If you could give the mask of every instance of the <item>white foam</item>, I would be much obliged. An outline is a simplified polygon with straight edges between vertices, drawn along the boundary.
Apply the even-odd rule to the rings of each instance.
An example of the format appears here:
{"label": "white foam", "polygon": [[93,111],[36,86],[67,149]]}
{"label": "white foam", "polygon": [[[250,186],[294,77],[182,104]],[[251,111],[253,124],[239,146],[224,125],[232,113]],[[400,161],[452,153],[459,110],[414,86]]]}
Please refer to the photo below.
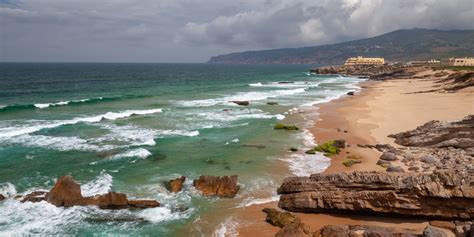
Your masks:
{"label": "white foam", "polygon": [[274,202],[278,201],[280,196],[279,195],[275,195],[267,198],[256,198],[250,197],[245,199],[237,206],[238,208],[247,207],[254,205],[257,205],[267,203]]}
{"label": "white foam", "polygon": [[97,144],[93,143],[81,138],[75,137],[62,137],[39,135],[34,135],[24,134],[16,137],[4,139],[7,144],[21,144],[25,146],[32,147],[41,147],[63,151],[77,150],[88,151],[99,151],[110,150],[121,147],[119,146],[109,145],[103,144]]}
{"label": "white foam", "polygon": [[277,118],[275,119],[282,120],[286,117],[285,116],[281,114],[278,114],[274,116]]}
{"label": "white foam", "polygon": [[316,146],[315,139],[315,138],[312,132],[311,133],[308,129],[304,129],[302,133],[301,134],[303,142],[303,145],[307,148],[311,148],[315,146]]}
{"label": "white foam", "polygon": [[55,120],[51,121],[35,120],[30,120],[28,124],[24,125],[18,125],[0,124],[0,138],[12,137],[20,135],[27,134],[39,131],[45,129],[53,128],[65,125],[71,125],[83,122],[90,123],[96,123],[102,121],[103,119],[114,120],[129,117],[135,115],[141,115],[152,114],[162,112],[162,109],[152,109],[148,110],[128,110],[120,112],[110,112],[103,114],[95,116],[85,117],[78,117],[68,120]]}
{"label": "white foam", "polygon": [[[64,101],[52,103],[38,103],[33,105],[36,107],[41,109],[50,107],[55,106],[60,106],[67,105],[71,103],[78,103],[90,101],[95,99],[82,99],[80,100]],[[97,98],[97,99],[102,100],[103,98],[101,97]]]}
{"label": "white foam", "polygon": [[274,118],[281,119],[283,115],[277,114],[279,115],[272,115],[259,109],[254,109],[247,108],[243,109],[238,109],[230,110],[225,112],[221,111],[215,111],[195,113],[189,113],[188,116],[196,116],[200,117],[199,120],[205,119],[209,121],[226,122],[230,122],[245,119],[270,119]]}
{"label": "white foam", "polygon": [[263,84],[259,82],[257,83],[252,83],[247,85],[254,87],[259,87],[263,86]]}
{"label": "white foam", "polygon": [[139,212],[137,216],[145,219],[153,223],[157,223],[165,221],[175,220],[178,219],[189,218],[194,209],[192,208],[189,209],[183,212],[172,212],[169,208],[165,207],[158,207],[154,208],[149,208]]}
{"label": "white foam", "polygon": [[10,183],[3,183],[1,184],[0,185],[0,194],[1,194],[6,197],[10,197],[16,195],[17,193],[16,189],[14,185]]}
{"label": "white foam", "polygon": [[126,158],[135,157],[143,159],[146,159],[148,156],[153,155],[149,151],[143,148],[138,148],[130,150],[129,150],[125,152],[112,156],[111,159],[115,159]]}
{"label": "white foam", "polygon": [[303,154],[292,154],[289,158],[280,159],[289,163],[289,167],[292,172],[295,176],[308,176],[312,174],[321,173],[329,167],[331,160],[323,155],[322,153],[317,153],[313,155]]}
{"label": "white foam", "polygon": [[212,237],[234,237],[238,236],[237,228],[238,226],[238,222],[233,218],[227,218],[224,222],[220,223],[212,235]]}
{"label": "white foam", "polygon": [[112,187],[113,181],[113,177],[105,172],[103,171],[96,179],[89,182],[85,184],[81,185],[81,192],[83,196],[93,196],[99,194],[104,194],[110,192]]}

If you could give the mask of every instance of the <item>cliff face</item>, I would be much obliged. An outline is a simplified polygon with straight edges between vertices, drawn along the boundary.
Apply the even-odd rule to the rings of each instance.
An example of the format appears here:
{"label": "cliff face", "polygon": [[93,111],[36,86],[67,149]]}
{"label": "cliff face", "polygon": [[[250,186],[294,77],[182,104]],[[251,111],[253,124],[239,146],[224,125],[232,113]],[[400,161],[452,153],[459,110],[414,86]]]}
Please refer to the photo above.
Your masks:
{"label": "cliff face", "polygon": [[364,172],[342,173],[327,175],[312,175],[308,177],[293,177],[285,179],[278,191],[280,195],[279,207],[286,210],[298,212],[328,212],[385,214],[440,219],[474,219],[474,180],[470,175],[452,171],[436,171],[431,174],[409,173],[394,173]]}
{"label": "cliff face", "polygon": [[329,65],[338,65],[343,63],[349,57],[359,56],[374,57],[383,57],[387,60],[392,61],[426,60],[432,58],[447,58],[453,56],[470,56],[474,55],[474,30],[462,30],[448,31],[421,29],[413,29],[409,30],[400,30],[370,38],[329,45],[325,45],[312,47],[280,49],[242,52],[211,57],[208,63],[223,64],[306,64]]}

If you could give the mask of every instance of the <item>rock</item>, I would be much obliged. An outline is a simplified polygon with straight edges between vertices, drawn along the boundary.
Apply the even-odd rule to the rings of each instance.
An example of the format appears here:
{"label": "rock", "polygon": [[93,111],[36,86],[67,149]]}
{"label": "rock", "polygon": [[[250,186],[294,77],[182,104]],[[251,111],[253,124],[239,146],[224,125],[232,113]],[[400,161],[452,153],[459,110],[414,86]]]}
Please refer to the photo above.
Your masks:
{"label": "rock", "polygon": [[410,168],[409,166],[408,171],[418,171],[421,169],[419,167],[415,166],[411,167]]}
{"label": "rock", "polygon": [[423,156],[422,156],[420,160],[425,163],[428,164],[435,164],[437,161],[435,157],[431,155],[425,155]]}
{"label": "rock", "polygon": [[238,105],[244,106],[248,106],[249,105],[249,101],[229,101]]}
{"label": "rock", "polygon": [[340,153],[340,149],[335,146],[334,145],[334,141],[328,141],[328,142],[318,145],[312,149],[315,151],[325,153],[326,156],[330,156],[332,155],[339,154]]}
{"label": "rock", "polygon": [[404,169],[399,166],[390,166],[385,170],[388,172],[404,172]]}
{"label": "rock", "polygon": [[267,147],[265,145],[261,145],[247,144],[243,144],[242,147],[248,147],[252,148],[263,149]]}
{"label": "rock", "polygon": [[96,205],[103,209],[123,209],[128,207],[128,200],[126,194],[118,193],[114,192],[110,192],[105,194],[96,196],[91,198],[86,198],[84,202],[88,205]]}
{"label": "rock", "polygon": [[137,208],[150,208],[159,207],[160,205],[160,203],[155,200],[128,200],[128,204],[130,207]]}
{"label": "rock", "polygon": [[80,185],[75,182],[71,176],[61,176],[50,191],[50,192],[46,194],[45,199],[48,202],[56,206],[63,206],[67,207],[76,205],[82,201],[83,197],[81,193]]}
{"label": "rock", "polygon": [[267,105],[273,105],[271,106],[278,105],[278,103],[276,102],[267,102]]}
{"label": "rock", "polygon": [[352,90],[351,92],[347,92],[347,95],[352,96],[355,94]]}
{"label": "rock", "polygon": [[46,200],[46,194],[49,192],[43,191],[35,191],[31,193],[26,195],[23,197],[21,197],[21,202],[40,202]]}
{"label": "rock", "polygon": [[298,148],[292,147],[291,146],[290,151],[294,152],[298,151]]}
{"label": "rock", "polygon": [[378,160],[376,164],[385,168],[389,167],[391,166],[391,162],[389,161],[382,160]]}
{"label": "rock", "polygon": [[403,237],[417,237],[419,236],[416,230],[400,228],[381,227],[375,226],[350,225],[349,225],[330,225],[322,227],[319,231],[320,237],[356,237],[360,236],[369,237],[377,237],[375,236],[386,237],[396,236]]}
{"label": "rock", "polygon": [[345,148],[346,144],[345,140],[343,139],[337,139],[339,140],[334,140],[333,145],[334,147],[342,149]]}
{"label": "rock", "polygon": [[447,237],[447,234],[442,231],[439,230],[435,228],[430,225],[429,225],[424,229],[423,234],[423,236],[426,237]]}
{"label": "rock", "polygon": [[454,220],[459,219],[470,220],[474,218],[474,177],[468,174],[451,170],[435,171],[431,174],[415,173],[357,172],[329,174],[314,174],[308,177],[287,177],[277,191],[280,195],[279,207],[287,211],[315,213],[326,212],[365,214],[374,215],[392,215],[412,217],[422,217],[432,219]]}
{"label": "rock", "polygon": [[279,211],[273,208],[263,208],[265,209],[261,210],[267,214],[265,220],[266,221],[271,224],[271,225],[276,226],[281,228],[289,224],[294,222],[297,218],[295,215],[289,212],[285,212]]}
{"label": "rock", "polygon": [[224,176],[220,177],[212,176],[201,176],[197,179],[192,182],[195,188],[202,192],[202,195],[207,196],[216,196],[226,198],[233,198],[241,187],[237,183],[238,176],[234,175],[232,176]]}
{"label": "rock", "polygon": [[0,202],[6,199],[6,197],[1,194],[0,195]]}
{"label": "rock", "polygon": [[422,147],[438,147],[436,148],[451,147],[465,149],[474,147],[474,115],[469,115],[462,119],[462,120],[451,122],[431,121],[410,131],[389,135],[389,137],[395,138],[395,143],[405,146]]}
{"label": "rock", "polygon": [[316,151],[312,149],[305,151],[305,154],[316,154]]}
{"label": "rock", "polygon": [[355,164],[362,163],[362,161],[361,160],[351,159],[345,159],[342,163],[344,166],[349,167],[353,166]]}
{"label": "rock", "polygon": [[430,225],[436,227],[450,230],[454,231],[455,227],[455,224],[453,222],[447,221],[441,221],[433,220],[429,222]]}
{"label": "rock", "polygon": [[384,152],[380,157],[381,160],[389,161],[393,161],[397,160],[397,156],[394,153],[390,152]]}
{"label": "rock", "polygon": [[274,127],[275,130],[299,130],[299,128],[295,125],[286,125],[279,123],[277,123]]}
{"label": "rock", "polygon": [[186,177],[184,176],[179,177],[181,178],[177,178],[173,180],[169,180],[169,188],[170,192],[176,193],[181,191],[182,190],[182,186],[185,181]]}
{"label": "rock", "polygon": [[298,220],[294,222],[284,226],[280,231],[275,234],[275,237],[309,237],[310,235],[310,228],[303,223],[298,219]]}

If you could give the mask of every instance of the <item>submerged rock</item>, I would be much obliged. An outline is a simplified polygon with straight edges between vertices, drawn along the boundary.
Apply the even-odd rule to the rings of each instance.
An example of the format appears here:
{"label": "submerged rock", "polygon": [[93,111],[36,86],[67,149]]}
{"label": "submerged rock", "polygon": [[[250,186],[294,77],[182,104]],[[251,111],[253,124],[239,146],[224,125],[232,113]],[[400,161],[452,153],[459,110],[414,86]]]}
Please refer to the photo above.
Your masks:
{"label": "submerged rock", "polygon": [[177,178],[173,180],[169,180],[168,185],[170,193],[171,192],[176,193],[181,191],[182,189],[183,183],[185,182],[186,178],[185,176],[181,176],[180,178]]}
{"label": "submerged rock", "polygon": [[291,147],[289,150],[293,152],[299,151],[298,150],[298,148],[294,147]]}
{"label": "submerged rock", "polygon": [[81,193],[80,185],[74,181],[71,176],[61,176],[49,192],[37,191],[31,193],[22,198],[21,202],[36,202],[44,200],[56,206],[62,206],[66,207],[77,206],[95,205],[103,209],[112,209],[135,208],[144,208],[157,207],[161,204],[154,200],[128,200],[126,194],[111,192],[104,194],[91,197],[83,197]]}
{"label": "submerged rock", "polygon": [[234,175],[232,176],[224,176],[220,177],[214,176],[201,176],[193,181],[193,184],[196,189],[202,192],[202,195],[207,196],[216,196],[226,198],[233,198],[241,187],[237,183],[238,175]]}
{"label": "submerged rock", "polygon": [[470,220],[474,218],[474,177],[468,174],[451,170],[435,171],[431,174],[413,173],[360,172],[329,174],[325,175],[315,174],[308,177],[294,177],[286,178],[283,183],[278,189],[278,194],[280,194],[279,207],[288,211],[305,212],[335,212],[386,215],[398,215],[414,217],[424,217],[434,219],[443,219],[447,220],[466,219]]}
{"label": "submerged rock", "polygon": [[249,105],[249,101],[229,101],[238,105],[244,106],[248,106]]}
{"label": "submerged rock", "polygon": [[267,105],[273,105],[271,106],[278,105],[278,103],[276,102],[267,102]]}

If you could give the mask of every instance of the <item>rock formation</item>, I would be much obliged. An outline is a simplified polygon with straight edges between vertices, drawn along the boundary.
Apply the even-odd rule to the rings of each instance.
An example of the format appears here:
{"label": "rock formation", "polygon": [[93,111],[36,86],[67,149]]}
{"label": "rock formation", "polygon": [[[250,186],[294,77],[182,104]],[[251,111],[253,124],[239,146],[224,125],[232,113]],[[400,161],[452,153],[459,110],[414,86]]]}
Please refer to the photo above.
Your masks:
{"label": "rock formation", "polygon": [[389,137],[395,138],[396,143],[404,146],[425,147],[437,147],[435,148],[451,147],[465,149],[474,149],[474,115],[470,115],[461,120],[452,122],[431,121],[410,131],[389,135]]}
{"label": "rock formation", "polygon": [[63,207],[94,205],[100,208],[105,209],[141,208],[146,208],[157,207],[161,204],[154,200],[128,200],[126,194],[111,192],[104,194],[91,197],[83,197],[81,193],[80,185],[75,182],[71,176],[61,176],[54,186],[49,192],[37,191],[31,193],[23,197],[19,197],[23,203],[27,201],[32,202],[46,201],[56,206],[65,206]]}
{"label": "rock formation", "polygon": [[329,225],[321,228],[317,233],[313,234],[314,237],[335,237],[370,236],[384,236],[388,237],[392,236],[405,237],[416,237],[420,236],[415,230],[400,228],[379,227],[375,226],[351,225]]}
{"label": "rock formation", "polygon": [[182,186],[186,179],[186,177],[184,176],[179,177],[181,178],[177,178],[173,180],[170,180],[168,184],[170,192],[172,192],[176,193],[181,191],[182,190]]}
{"label": "rock formation", "polygon": [[286,178],[278,191],[280,195],[279,207],[289,211],[302,212],[335,212],[411,216],[425,217],[432,219],[474,219],[474,180],[472,175],[446,170],[448,171],[436,171],[432,174],[410,173],[359,172],[331,174],[327,175],[316,174],[309,177],[294,177]]}
{"label": "rock formation", "polygon": [[310,231],[309,227],[302,223],[300,219],[293,214],[292,213],[279,211],[273,208],[264,208],[262,212],[268,213],[265,220],[272,225],[282,228],[274,237],[301,237],[310,236]]}
{"label": "rock formation", "polygon": [[193,184],[196,189],[202,192],[202,195],[207,196],[216,196],[226,198],[233,198],[241,187],[237,183],[238,175],[234,175],[232,176],[224,176],[220,177],[214,176],[201,176],[193,181]]}

